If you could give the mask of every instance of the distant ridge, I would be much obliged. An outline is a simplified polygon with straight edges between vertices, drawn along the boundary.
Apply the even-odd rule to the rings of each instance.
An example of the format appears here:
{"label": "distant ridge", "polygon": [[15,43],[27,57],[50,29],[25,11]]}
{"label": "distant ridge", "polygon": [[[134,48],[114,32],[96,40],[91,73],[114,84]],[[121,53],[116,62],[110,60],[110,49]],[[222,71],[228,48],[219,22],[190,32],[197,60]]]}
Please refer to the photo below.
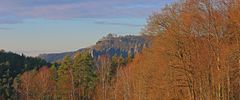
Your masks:
{"label": "distant ridge", "polygon": [[148,37],[146,36],[137,36],[131,35],[121,36],[117,36],[112,34],[108,34],[108,35],[99,40],[96,44],[92,46],[87,48],[83,48],[75,51],[70,52],[56,53],[45,54],[41,54],[37,57],[39,57],[49,62],[54,62],[61,61],[64,57],[68,55],[69,56],[74,57],[74,54],[77,52],[87,52],[91,53],[92,57],[95,59],[99,57],[101,55],[107,55],[110,57],[115,56],[113,55],[125,57],[129,56],[134,56],[136,53],[141,52],[143,48],[148,48],[150,43]]}

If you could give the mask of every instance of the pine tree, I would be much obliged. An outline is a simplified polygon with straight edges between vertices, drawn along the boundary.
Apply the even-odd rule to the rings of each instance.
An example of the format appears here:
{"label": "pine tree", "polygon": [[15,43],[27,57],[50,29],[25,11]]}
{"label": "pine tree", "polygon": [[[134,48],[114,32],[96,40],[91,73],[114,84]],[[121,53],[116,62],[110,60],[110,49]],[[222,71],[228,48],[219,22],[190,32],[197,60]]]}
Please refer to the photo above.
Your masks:
{"label": "pine tree", "polygon": [[90,93],[93,88],[94,90],[95,85],[96,75],[95,68],[96,68],[94,63],[93,60],[93,59],[89,53],[81,53],[76,54],[74,61],[73,69],[75,86],[78,90],[78,98],[81,99],[90,99]]}
{"label": "pine tree", "polygon": [[66,56],[61,63],[61,65],[58,70],[57,72],[58,74],[57,87],[59,91],[58,92],[58,98],[65,99],[73,99],[73,95],[72,92],[74,91],[72,87],[73,87],[72,84],[69,84],[69,81],[72,80],[72,71],[71,73],[72,69],[71,71],[72,67],[72,61],[70,57],[68,56]]}

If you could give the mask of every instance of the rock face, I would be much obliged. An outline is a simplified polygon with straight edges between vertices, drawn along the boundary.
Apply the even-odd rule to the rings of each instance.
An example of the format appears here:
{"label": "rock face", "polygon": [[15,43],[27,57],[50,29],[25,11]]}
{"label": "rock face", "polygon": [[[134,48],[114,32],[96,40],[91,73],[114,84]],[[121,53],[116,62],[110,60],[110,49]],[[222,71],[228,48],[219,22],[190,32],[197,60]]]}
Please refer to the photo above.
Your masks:
{"label": "rock face", "polygon": [[53,62],[60,61],[67,55],[73,57],[76,52],[90,52],[93,58],[95,59],[102,55],[106,55],[109,57],[111,57],[115,55],[117,56],[121,56],[125,58],[129,56],[131,56],[133,57],[136,53],[141,52],[143,48],[147,48],[151,45],[147,36],[135,36],[131,35],[123,36],[115,36],[111,34],[109,34],[105,37],[104,37],[98,41],[95,45],[87,48],[83,48],[76,51],[70,52],[59,53],[47,54],[43,54],[39,55],[39,57],[49,62]]}

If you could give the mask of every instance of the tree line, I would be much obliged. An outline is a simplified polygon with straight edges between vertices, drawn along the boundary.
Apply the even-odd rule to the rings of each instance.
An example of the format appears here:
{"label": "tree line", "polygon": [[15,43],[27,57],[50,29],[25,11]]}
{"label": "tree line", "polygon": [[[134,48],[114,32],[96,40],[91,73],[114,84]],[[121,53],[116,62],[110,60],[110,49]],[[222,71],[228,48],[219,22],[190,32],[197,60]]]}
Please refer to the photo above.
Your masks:
{"label": "tree line", "polygon": [[106,95],[106,92],[104,92],[111,84],[116,74],[118,68],[125,65],[133,59],[130,56],[126,59],[121,56],[114,56],[111,58],[105,55],[101,56],[96,60],[92,57],[90,53],[86,52],[77,52],[73,58],[67,56],[59,63],[53,63],[51,67],[44,66],[37,70],[26,71],[14,80],[14,88],[17,92],[18,99],[25,100],[41,99],[46,100],[44,99],[51,100],[61,99],[72,100],[90,100],[98,98],[96,94],[103,93]]}

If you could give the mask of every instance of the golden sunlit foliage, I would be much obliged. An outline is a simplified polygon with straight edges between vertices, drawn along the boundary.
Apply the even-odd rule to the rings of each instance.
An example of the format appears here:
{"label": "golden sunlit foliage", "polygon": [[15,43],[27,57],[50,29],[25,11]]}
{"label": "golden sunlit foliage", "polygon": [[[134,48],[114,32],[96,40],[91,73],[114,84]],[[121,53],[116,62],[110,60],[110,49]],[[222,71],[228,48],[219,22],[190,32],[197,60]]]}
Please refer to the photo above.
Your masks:
{"label": "golden sunlit foliage", "polygon": [[185,100],[189,99],[200,100],[219,100],[240,99],[239,87],[239,79],[240,57],[239,53],[240,48],[239,44],[240,24],[239,10],[240,4],[240,0],[186,0],[180,3],[177,3],[165,8],[161,13],[156,13],[151,16],[144,31],[146,33],[154,36],[151,49],[144,50],[142,55],[135,58],[133,62],[126,67],[118,71],[119,76],[115,85],[118,90],[117,97],[119,100],[126,99],[152,100],[167,99],[180,99]]}

